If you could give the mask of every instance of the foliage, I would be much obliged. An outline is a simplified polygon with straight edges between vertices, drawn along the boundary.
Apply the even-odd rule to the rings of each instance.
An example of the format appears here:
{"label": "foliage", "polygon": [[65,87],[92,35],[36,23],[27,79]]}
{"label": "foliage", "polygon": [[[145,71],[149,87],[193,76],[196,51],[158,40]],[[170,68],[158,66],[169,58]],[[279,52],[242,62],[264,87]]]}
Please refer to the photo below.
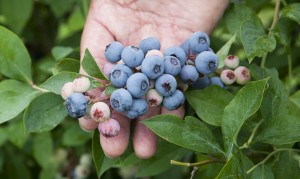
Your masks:
{"label": "foliage", "polygon": [[[158,178],[188,178],[193,171],[196,178],[299,178],[300,126],[300,60],[299,50],[300,46],[300,4],[295,0],[260,1],[248,0],[231,2],[224,16],[211,36],[212,49],[220,49],[216,52],[220,60],[219,69],[224,66],[223,59],[229,54],[235,54],[242,60],[242,64],[251,68],[252,81],[244,86],[232,86],[225,90],[215,86],[200,90],[188,90],[185,94],[188,103],[184,120],[172,115],[159,115],[143,122],[160,137],[157,154],[149,160],[142,160],[136,157],[131,145],[121,157],[112,160],[105,156],[99,144],[99,134],[96,129],[93,134],[82,131],[77,122],[69,118],[64,108],[63,100],[60,96],[60,90],[63,84],[79,76],[79,42],[88,7],[88,1],[74,0],[63,1],[55,0],[22,1],[10,0],[0,0],[0,124],[0,178],[39,178],[70,177],[82,154],[93,153],[94,163],[90,177],[119,178],[147,177]],[[108,80],[97,67],[94,60],[87,49],[82,64],[85,71],[92,77]],[[110,95],[115,88],[108,85],[105,92]],[[95,79],[92,86],[102,86]]]}

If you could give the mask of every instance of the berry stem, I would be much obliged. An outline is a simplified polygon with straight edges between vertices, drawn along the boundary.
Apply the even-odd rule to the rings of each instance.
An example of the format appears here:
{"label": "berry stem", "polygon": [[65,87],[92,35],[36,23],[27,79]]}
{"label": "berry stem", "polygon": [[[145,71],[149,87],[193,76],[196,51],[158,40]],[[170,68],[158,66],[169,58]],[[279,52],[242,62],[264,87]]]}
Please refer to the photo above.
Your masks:
{"label": "berry stem", "polygon": [[31,83],[32,88],[37,90],[41,92],[42,93],[44,93],[49,92],[49,91],[36,85],[33,83]]}
{"label": "berry stem", "polygon": [[[276,0],[276,4],[275,8],[274,13],[272,24],[269,30],[268,35],[270,35],[272,31],[275,27],[279,18],[279,14],[280,4],[281,0]],[[261,63],[261,67],[265,67],[266,60],[268,52],[262,59]]]}
{"label": "berry stem", "polygon": [[247,171],[247,174],[249,174],[258,167],[258,166],[263,164],[269,160],[267,159],[269,159],[274,155],[279,152],[285,151],[289,151],[300,152],[300,151],[299,149],[285,148],[279,148],[281,149],[277,149],[272,152],[263,160],[251,168]]}
{"label": "berry stem", "polygon": [[173,160],[170,161],[171,164],[174,165],[189,167],[194,167],[198,166],[197,167],[208,164],[213,163],[224,163],[227,161],[222,160],[213,159],[209,160],[206,160],[194,163],[189,163],[181,162]]}
{"label": "berry stem", "polygon": [[242,145],[244,146],[239,147],[241,148],[239,149],[248,148],[252,142],[253,139],[258,129],[263,122],[265,120],[261,120],[261,121],[257,123],[257,124],[253,130],[250,137],[249,138],[247,142]]}

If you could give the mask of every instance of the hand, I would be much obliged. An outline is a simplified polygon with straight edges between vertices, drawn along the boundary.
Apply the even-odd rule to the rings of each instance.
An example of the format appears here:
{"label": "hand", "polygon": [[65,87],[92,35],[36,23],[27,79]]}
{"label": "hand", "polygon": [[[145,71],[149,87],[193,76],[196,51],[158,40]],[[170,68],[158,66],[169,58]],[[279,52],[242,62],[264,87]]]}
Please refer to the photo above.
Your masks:
{"label": "hand", "polygon": [[[161,43],[161,50],[173,45],[181,45],[194,31],[203,31],[209,34],[223,13],[227,5],[228,1],[212,0],[208,2],[204,0],[191,1],[171,0],[158,0],[154,1],[140,0],[125,0],[121,1],[113,0],[92,0],[81,42],[81,54],[84,54],[85,49],[88,48],[99,66],[101,70],[106,62],[104,55],[105,47],[113,41],[119,41],[125,46],[131,45],[138,46],[139,41],[148,37],[153,36],[159,39]],[[130,129],[129,120],[119,113],[113,112],[112,117],[118,120],[121,126],[121,130],[118,136],[111,138],[106,138],[101,135],[100,140],[103,150],[107,156],[112,158],[120,156],[126,149],[128,144]],[[136,155],[142,158],[149,158],[156,152],[156,136],[141,123],[137,122],[134,131],[133,140],[133,144]],[[149,112],[138,120],[142,120],[161,113],[171,113],[164,108],[160,109],[156,108],[149,108]],[[171,112],[178,115],[183,118],[184,114],[184,108],[180,107],[179,109]],[[84,129],[84,126],[88,127],[88,124],[80,124]],[[84,73],[83,68],[80,73]]]}

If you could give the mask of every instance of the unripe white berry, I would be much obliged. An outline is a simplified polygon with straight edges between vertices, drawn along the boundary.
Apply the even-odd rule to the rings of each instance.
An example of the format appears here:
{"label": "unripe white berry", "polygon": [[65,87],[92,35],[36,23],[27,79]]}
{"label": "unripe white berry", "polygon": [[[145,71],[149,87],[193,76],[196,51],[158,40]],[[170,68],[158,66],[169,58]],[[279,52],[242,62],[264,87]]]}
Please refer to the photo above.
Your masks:
{"label": "unripe white berry", "polygon": [[64,100],[66,100],[69,95],[73,93],[74,93],[74,86],[73,82],[68,82],[64,84],[61,91],[61,95]]}
{"label": "unripe white berry", "polygon": [[163,53],[161,51],[154,49],[149,51],[148,51],[145,57],[147,57],[153,55],[160,56],[158,57],[164,58]]}
{"label": "unripe white berry", "polygon": [[234,71],[234,72],[236,76],[236,82],[241,85],[243,85],[247,83],[249,80],[250,82],[251,77],[249,69],[243,66],[241,66],[237,68]]}
{"label": "unripe white berry", "polygon": [[120,130],[120,125],[118,121],[112,118],[109,118],[108,120],[102,123],[99,123],[98,128],[99,132],[104,136],[108,138],[110,137],[114,137],[117,136]]}
{"label": "unripe white berry", "polygon": [[147,92],[146,97],[146,99],[147,103],[151,106],[157,106],[161,104],[163,100],[163,96],[161,96],[155,89],[151,89]]}
{"label": "unripe white berry", "polygon": [[80,165],[88,166],[86,167],[91,167],[92,162],[92,158],[91,155],[86,153],[87,154],[82,154],[80,158],[80,163],[79,161]]}
{"label": "unripe white berry", "polygon": [[90,171],[89,167],[82,165],[77,165],[75,169],[75,173],[74,171],[75,177],[77,179],[84,179],[88,177],[90,173]]}
{"label": "unripe white berry", "polygon": [[239,59],[238,57],[233,55],[230,55],[226,57],[224,61],[226,67],[231,68],[229,69],[234,69],[238,67],[239,65]]}
{"label": "unripe white berry", "polygon": [[93,104],[90,110],[90,114],[91,118],[97,122],[104,122],[109,119],[110,115],[110,111],[109,107],[106,103],[102,102],[98,102],[94,104]]}
{"label": "unripe white berry", "polygon": [[83,76],[79,77],[73,80],[75,81],[73,81],[74,87],[74,91],[77,92],[81,93],[85,92],[89,89],[90,85],[90,80],[86,77]]}
{"label": "unripe white berry", "polygon": [[236,76],[234,72],[234,71],[227,69],[222,71],[220,76],[221,80],[225,85],[229,85],[233,84],[236,80]]}

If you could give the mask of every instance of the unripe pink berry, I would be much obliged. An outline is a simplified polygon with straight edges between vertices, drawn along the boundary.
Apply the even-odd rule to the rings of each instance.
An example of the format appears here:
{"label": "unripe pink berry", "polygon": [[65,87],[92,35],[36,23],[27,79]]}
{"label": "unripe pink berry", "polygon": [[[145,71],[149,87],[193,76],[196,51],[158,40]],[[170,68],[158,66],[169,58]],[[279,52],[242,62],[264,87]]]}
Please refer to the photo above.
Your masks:
{"label": "unripe pink berry", "polygon": [[162,58],[164,58],[163,53],[160,51],[155,49],[153,50],[148,51],[145,57],[151,56],[152,55],[156,55]]}
{"label": "unripe pink berry", "polygon": [[73,80],[75,81],[73,81],[74,87],[74,91],[77,92],[81,93],[85,92],[89,89],[90,85],[90,80],[86,77],[83,76],[79,77]]}
{"label": "unripe pink berry", "polygon": [[161,96],[155,89],[151,89],[147,92],[146,97],[146,99],[147,103],[151,106],[156,106],[160,105],[163,100],[163,96]]}
{"label": "unripe pink berry", "polygon": [[105,64],[103,68],[103,72],[106,77],[110,77],[109,76],[111,70],[115,65],[115,64],[109,62],[105,63]]}
{"label": "unripe pink berry", "polygon": [[233,55],[230,55],[226,57],[224,61],[226,67],[231,68],[229,69],[234,69],[238,67],[239,65],[239,59],[238,57]]}
{"label": "unripe pink berry", "polygon": [[98,123],[89,117],[87,116],[85,116],[78,119],[79,120],[79,124],[82,129],[87,132],[95,131],[93,130],[96,129],[98,125]]}
{"label": "unripe pink berry", "polygon": [[69,95],[73,93],[74,93],[74,84],[72,82],[68,82],[64,84],[61,91],[61,95],[64,100],[66,100]]}
{"label": "unripe pink berry", "polygon": [[236,80],[236,76],[234,72],[234,71],[227,69],[225,71],[224,69],[221,73],[220,78],[222,82],[226,85],[230,85],[234,83]]}
{"label": "unripe pink berry", "polygon": [[249,80],[250,82],[251,77],[249,69],[243,66],[241,66],[237,68],[234,71],[234,72],[236,76],[236,82],[241,85],[243,85],[247,83]]}
{"label": "unripe pink berry", "polygon": [[99,132],[104,136],[108,138],[110,137],[114,137],[117,136],[120,130],[120,125],[118,121],[112,118],[109,118],[108,120],[102,123],[99,123],[98,128]]}
{"label": "unripe pink berry", "polygon": [[104,122],[109,119],[110,115],[110,111],[109,107],[106,103],[102,102],[98,102],[94,104],[93,104],[90,110],[90,114],[91,118],[97,122]]}

